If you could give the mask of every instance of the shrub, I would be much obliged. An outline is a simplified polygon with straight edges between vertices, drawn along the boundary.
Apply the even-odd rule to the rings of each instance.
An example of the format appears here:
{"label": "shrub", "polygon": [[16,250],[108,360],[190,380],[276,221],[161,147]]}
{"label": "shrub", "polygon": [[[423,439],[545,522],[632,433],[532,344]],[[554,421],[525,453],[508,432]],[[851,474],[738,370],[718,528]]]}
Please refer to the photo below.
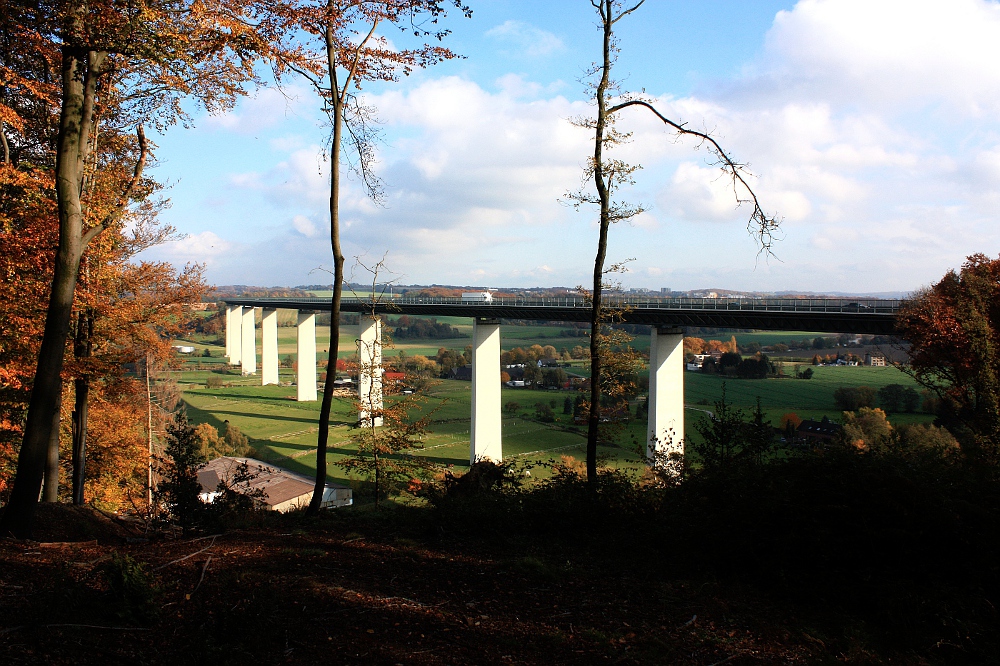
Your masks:
{"label": "shrub", "polygon": [[554,414],[551,406],[541,402],[539,402],[534,405],[536,419],[543,422],[549,423],[555,420]]}
{"label": "shrub", "polygon": [[105,566],[104,573],[108,583],[108,592],[118,618],[127,622],[145,623],[155,619],[159,611],[158,599],[160,590],[145,563],[138,562],[128,554],[122,555],[113,552],[110,562]]}

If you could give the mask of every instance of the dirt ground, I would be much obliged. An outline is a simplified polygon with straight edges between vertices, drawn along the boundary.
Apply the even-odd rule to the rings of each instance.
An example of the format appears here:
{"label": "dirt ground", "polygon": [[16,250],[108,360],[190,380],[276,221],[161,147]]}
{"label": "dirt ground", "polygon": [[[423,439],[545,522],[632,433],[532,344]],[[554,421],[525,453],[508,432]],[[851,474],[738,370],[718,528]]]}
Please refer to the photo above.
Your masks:
{"label": "dirt ground", "polygon": [[[102,537],[71,543],[0,541],[0,662],[7,664],[267,664],[271,663],[460,664],[660,663],[679,664],[805,664],[852,661],[848,646],[830,645],[801,628],[801,622],[753,594],[707,582],[648,580],[639,561],[633,569],[617,571],[559,554],[492,557],[490,553],[430,546],[405,538],[292,527],[254,529],[192,539],[179,538],[128,544],[128,530],[106,530]],[[143,563],[154,586],[147,603],[112,590],[109,571],[116,553]]]}

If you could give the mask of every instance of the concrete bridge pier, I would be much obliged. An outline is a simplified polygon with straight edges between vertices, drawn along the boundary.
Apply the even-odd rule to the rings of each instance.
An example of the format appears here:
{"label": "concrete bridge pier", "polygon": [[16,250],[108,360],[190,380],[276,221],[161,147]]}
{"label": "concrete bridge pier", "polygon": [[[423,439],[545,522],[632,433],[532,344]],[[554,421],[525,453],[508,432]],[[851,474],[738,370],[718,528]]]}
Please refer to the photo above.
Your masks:
{"label": "concrete bridge pier", "polygon": [[316,314],[297,311],[297,367],[296,374],[297,394],[296,401],[317,401],[317,360],[316,337]]}
{"label": "concrete bridge pier", "polygon": [[476,317],[473,326],[472,361],[472,398],[470,440],[470,464],[487,459],[499,463],[502,459],[502,431],[500,364],[500,325],[498,319]]}
{"label": "concrete bridge pier", "polygon": [[[358,383],[358,392],[360,404],[359,413],[359,422],[366,426],[371,425],[370,418],[372,414],[381,412],[383,405],[381,320],[368,315],[360,315],[359,320],[358,351],[359,364]],[[374,426],[381,426],[384,422],[382,416],[375,416]],[[332,340],[331,345],[335,344]]]}
{"label": "concrete bridge pier", "polygon": [[654,452],[684,454],[684,369],[683,330],[679,328],[654,327],[651,334],[649,399],[648,408],[647,458],[652,458]]}
{"label": "concrete bridge pier", "polygon": [[262,369],[262,385],[279,385],[278,333],[277,322],[277,310],[272,308],[262,308],[262,357],[261,361]]}
{"label": "concrete bridge pier", "polygon": [[226,321],[226,354],[229,360],[229,364],[235,366],[241,364],[242,335],[242,306],[227,306]]}
{"label": "concrete bridge pier", "polygon": [[256,374],[257,370],[256,351],[255,308],[252,307],[242,308],[241,342],[242,340],[240,357],[242,372],[244,376]]}
{"label": "concrete bridge pier", "polygon": [[225,348],[224,357],[229,360],[232,356],[232,331],[233,327],[232,316],[234,308],[233,306],[227,304],[225,310]]}

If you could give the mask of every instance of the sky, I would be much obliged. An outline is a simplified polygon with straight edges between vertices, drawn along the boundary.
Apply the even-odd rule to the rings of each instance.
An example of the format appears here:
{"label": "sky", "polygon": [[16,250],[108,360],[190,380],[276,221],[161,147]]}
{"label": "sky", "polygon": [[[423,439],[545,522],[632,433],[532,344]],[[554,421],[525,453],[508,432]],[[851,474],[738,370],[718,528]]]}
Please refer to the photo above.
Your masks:
{"label": "sky", "polygon": [[[643,167],[621,198],[644,206],[645,213],[611,228],[607,263],[627,262],[627,272],[616,277],[626,288],[725,289],[750,291],[905,292],[933,283],[973,252],[998,256],[1000,246],[1000,1],[982,0],[650,0],[616,26],[621,50],[614,72],[625,91],[646,92],[665,115],[711,133],[735,159],[750,165],[753,186],[765,210],[783,219],[773,258],[763,256],[747,230],[748,216],[702,146],[671,134],[651,114],[635,108],[622,112],[617,126],[633,135],[613,156]],[[487,287],[574,286],[590,282],[597,243],[597,211],[567,206],[565,194],[578,189],[593,137],[569,121],[594,112],[581,78],[602,47],[594,13],[587,0],[468,0],[474,17],[448,16],[446,45],[465,57],[417,72],[396,83],[366,86],[362,95],[376,109],[382,132],[375,169],[386,185],[384,202],[373,203],[353,178],[342,191],[343,240],[349,277],[370,279],[360,266],[385,258],[385,276],[405,284],[445,284]],[[185,237],[146,251],[144,259],[205,263],[210,283],[273,286],[330,283],[327,135],[313,92],[291,77],[281,85],[256,91],[223,116],[194,112],[194,128],[173,127],[157,138],[155,177],[168,183],[171,206],[162,216]],[[409,46],[405,33],[384,33],[396,46]]]}

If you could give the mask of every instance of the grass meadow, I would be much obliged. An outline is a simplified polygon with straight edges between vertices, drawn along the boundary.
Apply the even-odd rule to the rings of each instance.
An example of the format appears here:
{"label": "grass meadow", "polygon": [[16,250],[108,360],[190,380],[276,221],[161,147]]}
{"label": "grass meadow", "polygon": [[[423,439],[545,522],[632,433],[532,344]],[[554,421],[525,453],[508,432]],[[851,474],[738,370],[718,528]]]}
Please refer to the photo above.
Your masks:
{"label": "grass meadow", "polygon": [[[315,448],[319,403],[296,403],[293,369],[280,368],[281,386],[259,386],[259,376],[243,377],[222,359],[223,348],[212,340],[190,340],[196,348],[196,355],[186,358],[179,369],[169,374],[180,384],[192,423],[209,422],[222,430],[228,420],[250,437],[259,457],[302,473],[313,474],[315,467]],[[729,402],[749,411],[759,398],[768,419],[777,425],[782,415],[793,411],[801,418],[841,420],[841,415],[834,407],[833,393],[838,387],[866,385],[878,389],[891,383],[917,387],[909,377],[893,367],[814,367],[813,379],[728,380],[718,376],[685,371],[686,433],[688,442],[698,442],[697,425],[721,398],[724,384]],[[503,413],[503,448],[505,456],[529,461],[571,456],[581,460],[585,454],[585,431],[562,412],[566,397],[575,398],[575,392],[503,388],[502,403],[517,402],[522,406],[517,415]],[[471,400],[471,383],[443,380],[422,397],[421,411],[431,412],[431,424],[420,453],[443,465],[462,469],[468,465]],[[351,437],[354,432],[351,398],[336,398],[331,419],[330,480],[351,484],[335,462],[356,452]],[[645,417],[624,424],[616,445],[601,447],[601,454],[609,465],[632,467],[639,465],[638,451],[645,439]],[[560,328],[543,326],[503,326],[503,349],[547,343],[570,348],[586,339],[559,337]],[[401,349],[410,354],[436,355],[438,347],[463,348],[471,338],[408,342],[386,351],[389,356]],[[295,328],[279,326],[279,357],[295,356]],[[737,334],[737,339],[754,334],[763,343],[807,337],[803,332]],[[551,406],[557,419],[548,425],[531,418],[538,401]],[[932,420],[928,414],[889,415],[894,423],[925,422]],[[354,333],[349,326],[341,337],[341,356],[349,356],[354,345]],[[329,328],[318,327],[318,349],[328,349]],[[208,378],[215,376],[223,382],[224,388],[207,388]],[[456,317],[454,326],[471,333],[471,325]],[[648,349],[648,337],[639,335],[635,343],[645,342]],[[796,365],[787,363],[786,372],[793,373]],[[206,348],[213,357],[202,356]]]}
{"label": "grass meadow", "polygon": [[[180,383],[192,423],[208,422],[222,430],[228,420],[250,437],[259,457],[305,474],[313,474],[319,403],[296,403],[293,369],[282,367],[279,374],[283,386],[260,387],[259,376],[243,377],[224,362],[222,342],[202,335],[183,342],[197,348],[170,376]],[[801,418],[841,420],[842,415],[835,409],[833,393],[838,387],[868,385],[876,390],[891,383],[917,387],[909,377],[893,367],[812,367],[815,373],[812,379],[739,380],[685,371],[686,441],[698,443],[697,425],[721,398],[724,384],[729,402],[750,411],[759,397],[767,418],[777,425],[783,415],[793,411]],[[576,397],[574,392],[503,388],[502,403],[517,402],[522,406],[517,415],[503,413],[503,455],[529,461],[571,456],[581,460],[585,455],[585,427],[573,425],[571,415],[562,414],[565,397]],[[424,395],[421,409],[432,412],[430,429],[423,442],[422,454],[442,465],[462,469],[468,466],[471,401],[471,383],[444,380]],[[568,349],[587,344],[588,338],[562,336],[570,326],[502,325],[501,342],[503,350],[540,344]],[[335,462],[354,453],[352,403],[347,397],[335,400],[331,422],[330,480],[351,483]],[[402,352],[433,357],[441,347],[460,350],[471,343],[472,324],[466,317],[442,317],[437,319],[455,326],[465,337],[444,339],[395,341],[383,352],[388,358]],[[615,445],[600,448],[608,465],[634,467],[640,463],[638,452],[645,441],[646,417],[623,424]],[[711,335],[722,340],[734,335],[740,345],[755,341],[765,345],[816,337],[816,333],[779,331]],[[296,361],[296,327],[278,326],[278,357]],[[329,326],[317,326],[318,372],[322,375],[329,343]],[[355,353],[356,330],[346,325],[340,337],[339,356],[346,359]],[[531,418],[537,401],[551,405],[557,421],[547,425]],[[893,414],[889,419],[896,423],[928,422],[932,417],[922,414]],[[632,345],[648,352],[649,336],[638,335]],[[588,374],[587,361],[577,361],[570,370],[577,374]],[[226,388],[206,388],[209,376],[221,379]],[[808,363],[785,362],[785,371],[791,374]],[[291,311],[279,311],[279,322],[292,322]],[[260,350],[261,331],[257,328],[257,343]]]}

